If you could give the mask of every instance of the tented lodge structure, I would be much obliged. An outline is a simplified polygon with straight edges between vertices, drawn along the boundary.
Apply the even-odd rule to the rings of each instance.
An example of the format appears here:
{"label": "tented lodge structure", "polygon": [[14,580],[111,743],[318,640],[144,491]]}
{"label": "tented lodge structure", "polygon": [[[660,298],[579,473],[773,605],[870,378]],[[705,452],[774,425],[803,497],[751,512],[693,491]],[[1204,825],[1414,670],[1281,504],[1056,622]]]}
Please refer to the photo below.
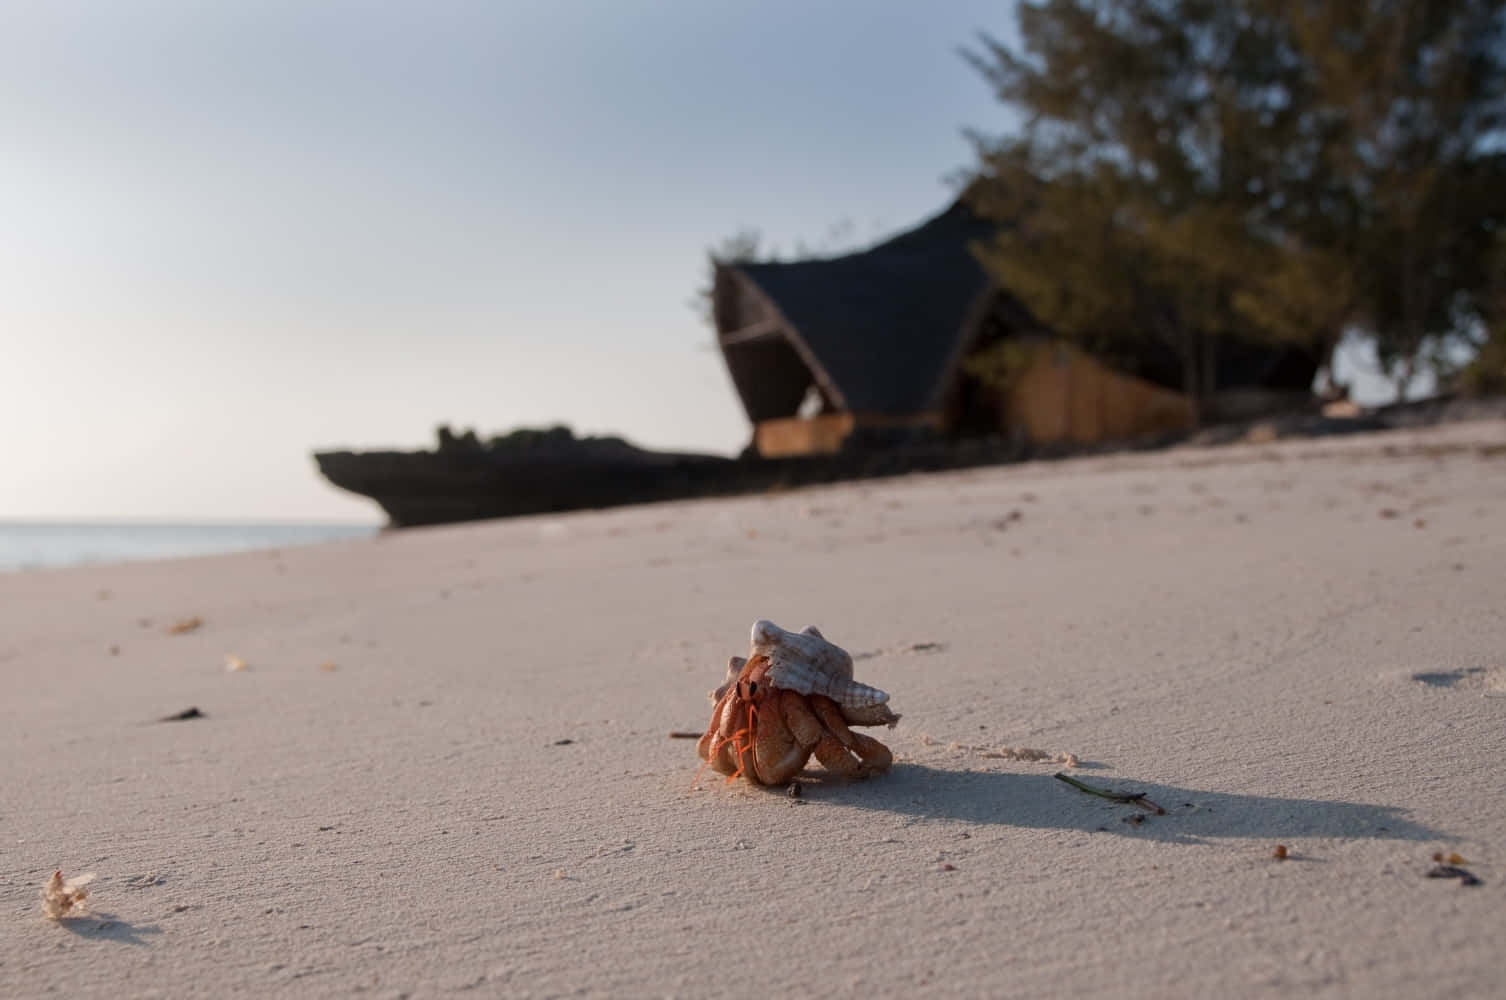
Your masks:
{"label": "tented lodge structure", "polygon": [[[865,251],[832,258],[760,263],[719,262],[713,284],[713,309],[720,349],[754,430],[754,446],[762,457],[827,454],[856,446],[878,446],[932,436],[1003,435],[1038,443],[1114,441],[1189,428],[1195,419],[1190,400],[1180,390],[1181,363],[1172,352],[1139,345],[1131,364],[1110,363],[1049,336],[1011,296],[989,280],[968,246],[987,237],[993,224],[978,218],[960,200],[937,217]],[[1317,358],[1294,348],[1257,348],[1229,345],[1220,354],[1214,390],[1258,396],[1306,394],[1317,368]],[[985,384],[967,371],[966,358],[1007,338],[1014,363],[1006,390]]]}

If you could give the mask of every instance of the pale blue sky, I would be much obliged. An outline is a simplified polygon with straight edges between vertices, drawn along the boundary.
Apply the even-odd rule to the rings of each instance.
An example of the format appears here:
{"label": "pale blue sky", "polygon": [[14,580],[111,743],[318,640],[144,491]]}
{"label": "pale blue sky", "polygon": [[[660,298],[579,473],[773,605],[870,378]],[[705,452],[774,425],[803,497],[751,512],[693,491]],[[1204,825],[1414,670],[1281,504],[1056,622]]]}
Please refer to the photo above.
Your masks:
{"label": "pale blue sky", "polygon": [[956,51],[982,30],[1008,37],[1014,20],[1010,2],[624,0],[495,2],[11,2],[0,0],[0,441],[0,517],[379,518],[375,506],[325,485],[308,456],[317,447],[425,447],[439,421],[490,431],[562,421],[583,432],[619,432],[644,445],[736,452],[751,433],[707,333],[687,303],[703,275],[705,248],[743,227],[757,227],[776,250],[820,241],[840,222],[863,244],[935,213],[952,197],[947,178],[973,161],[963,128],[1003,129],[1006,113]]}
{"label": "pale blue sky", "polygon": [[375,507],[325,486],[307,456],[316,447],[425,446],[441,420],[491,431],[563,420],[586,432],[620,432],[646,445],[735,452],[750,434],[720,362],[688,301],[702,277],[705,248],[742,227],[757,227],[776,248],[816,242],[844,219],[864,242],[939,211],[952,192],[945,178],[971,161],[963,127],[999,128],[1004,113],[956,50],[981,29],[1008,32],[1012,5],[999,2],[489,2],[485,3],[99,2],[6,3],[0,10],[0,395],[0,517],[377,518]]}

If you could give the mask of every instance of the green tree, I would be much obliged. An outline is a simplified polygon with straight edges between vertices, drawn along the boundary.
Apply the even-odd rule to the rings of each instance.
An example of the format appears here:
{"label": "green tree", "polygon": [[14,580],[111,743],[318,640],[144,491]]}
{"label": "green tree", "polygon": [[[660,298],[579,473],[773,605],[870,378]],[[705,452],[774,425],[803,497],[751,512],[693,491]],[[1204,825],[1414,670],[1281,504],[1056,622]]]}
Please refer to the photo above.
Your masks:
{"label": "green tree", "polygon": [[1486,259],[1486,277],[1483,293],[1480,297],[1479,322],[1471,327],[1473,356],[1453,380],[1458,388],[1467,393],[1483,393],[1506,394],[1506,229],[1497,232],[1493,250]]}
{"label": "green tree", "polygon": [[1320,4],[1285,1],[1270,4],[1289,24],[1293,48],[1312,79],[1313,118],[1325,125],[1322,150],[1328,189],[1344,192],[1351,231],[1338,239],[1356,265],[1362,320],[1401,398],[1424,361],[1477,324],[1479,302],[1487,277],[1484,265],[1495,229],[1503,217],[1506,171],[1498,152],[1506,119],[1506,20],[1499,0],[1434,0],[1426,4],[1373,0],[1345,0]]}
{"label": "green tree", "polygon": [[1220,344],[1231,338],[1300,342],[1327,353],[1356,322],[1367,328],[1400,378],[1430,340],[1461,320],[1482,279],[1481,238],[1489,236],[1506,183],[1489,150],[1502,125],[1502,5],[1481,0],[1439,0],[1425,5],[1393,0],[1122,0],[1052,0],[1019,6],[1019,50],[986,36],[968,57],[1026,122],[1017,135],[978,140],[982,169],[970,190],[977,208],[1002,222],[998,237],[980,251],[985,264],[1048,327],[1074,340],[1132,345],[1149,337],[1175,349],[1182,360],[1183,388],[1201,405],[1212,388]]}
{"label": "green tree", "polygon": [[1248,306],[1262,298],[1248,276],[1270,273],[1279,246],[1259,208],[1260,197],[1283,166],[1275,141],[1293,128],[1286,106],[1245,83],[1256,78],[1278,91],[1301,83],[1264,30],[1242,18],[1234,5],[1215,2],[1131,2],[1110,4],[1057,0],[1018,8],[1023,51],[1017,52],[989,37],[969,56],[1004,101],[1026,115],[1022,132],[1002,140],[980,139],[983,175],[971,190],[975,207],[1004,223],[996,239],[980,252],[986,265],[1047,327],[1093,350],[1133,358],[1144,339],[1153,339],[1180,357],[1183,388],[1202,412],[1214,385],[1220,343],[1229,338],[1299,336]]}

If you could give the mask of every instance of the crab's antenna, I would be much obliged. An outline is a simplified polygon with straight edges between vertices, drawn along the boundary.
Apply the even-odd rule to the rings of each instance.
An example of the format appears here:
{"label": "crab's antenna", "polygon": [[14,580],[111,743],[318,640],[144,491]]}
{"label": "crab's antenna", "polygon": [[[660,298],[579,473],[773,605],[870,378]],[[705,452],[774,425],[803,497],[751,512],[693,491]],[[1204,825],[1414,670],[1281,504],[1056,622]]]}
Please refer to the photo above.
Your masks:
{"label": "crab's antenna", "polygon": [[699,781],[703,772],[710,764],[715,755],[716,749],[715,743],[709,752],[708,757],[698,769],[692,781],[691,789],[695,790],[698,786]]}

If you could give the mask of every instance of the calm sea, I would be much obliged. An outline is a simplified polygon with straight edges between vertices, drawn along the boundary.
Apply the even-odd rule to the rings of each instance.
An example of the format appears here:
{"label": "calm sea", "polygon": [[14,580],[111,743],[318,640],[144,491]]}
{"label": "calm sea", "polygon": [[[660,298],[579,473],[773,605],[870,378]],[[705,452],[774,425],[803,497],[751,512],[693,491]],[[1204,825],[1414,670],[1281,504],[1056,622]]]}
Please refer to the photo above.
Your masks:
{"label": "calm sea", "polygon": [[214,554],[316,543],[321,541],[372,536],[380,529],[372,525],[324,524],[65,522],[0,521],[0,572],[57,567]]}

